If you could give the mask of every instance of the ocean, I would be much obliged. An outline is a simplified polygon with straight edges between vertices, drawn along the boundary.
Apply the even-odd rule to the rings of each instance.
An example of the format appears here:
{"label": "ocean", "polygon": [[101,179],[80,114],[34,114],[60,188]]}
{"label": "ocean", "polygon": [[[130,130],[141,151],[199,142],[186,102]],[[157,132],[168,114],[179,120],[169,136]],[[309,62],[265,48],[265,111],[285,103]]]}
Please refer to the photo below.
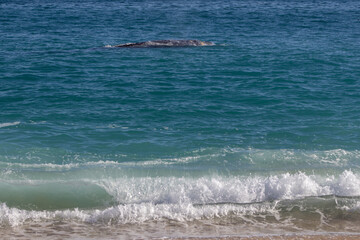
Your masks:
{"label": "ocean", "polygon": [[[135,0],[131,1],[101,0],[0,0],[0,235],[7,239],[126,239],[191,237],[270,236],[274,234],[325,234],[334,233],[349,234],[360,233],[360,2],[355,0],[168,0]],[[163,39],[196,39],[213,42],[215,46],[147,48],[117,48],[113,45]]]}

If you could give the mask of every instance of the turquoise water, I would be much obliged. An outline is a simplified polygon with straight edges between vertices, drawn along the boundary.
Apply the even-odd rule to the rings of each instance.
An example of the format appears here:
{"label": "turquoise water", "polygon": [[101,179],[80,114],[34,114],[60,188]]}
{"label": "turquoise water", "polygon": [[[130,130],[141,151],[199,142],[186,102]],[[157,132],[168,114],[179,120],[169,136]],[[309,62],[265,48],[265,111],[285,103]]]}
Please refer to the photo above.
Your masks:
{"label": "turquoise water", "polygon": [[[123,2],[90,0],[73,1],[40,0],[31,2],[0,0],[0,226],[4,234],[10,234],[30,226],[39,231],[48,221],[57,226],[54,235],[58,234],[60,222],[68,222],[68,227],[82,226],[80,232],[70,236],[94,237],[86,234],[94,227],[115,229],[132,229],[129,237],[134,237],[142,227],[142,235],[157,228],[158,237],[175,236],[184,226],[189,235],[216,236],[234,234],[272,233],[264,224],[280,232],[309,231],[332,232],[358,232],[360,201],[360,64],[360,2],[331,0],[267,1],[127,1]],[[215,46],[167,48],[113,48],[116,44],[161,39],[195,39],[214,42]],[[171,232],[158,230],[158,224],[170,224]],[[207,223],[213,228],[203,230]]]}

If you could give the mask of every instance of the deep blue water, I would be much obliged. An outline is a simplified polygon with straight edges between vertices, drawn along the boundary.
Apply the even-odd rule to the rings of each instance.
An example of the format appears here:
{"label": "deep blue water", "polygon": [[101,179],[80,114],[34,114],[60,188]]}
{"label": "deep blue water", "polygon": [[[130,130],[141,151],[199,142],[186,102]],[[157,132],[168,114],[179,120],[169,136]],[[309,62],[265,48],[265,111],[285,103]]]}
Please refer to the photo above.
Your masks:
{"label": "deep blue water", "polygon": [[[80,220],[85,223],[102,221],[120,224],[131,222],[139,224],[156,219],[171,219],[182,222],[211,219],[221,210],[225,219],[234,214],[243,216],[244,212],[222,203],[250,204],[261,202],[292,200],[299,206],[298,199],[311,197],[340,196],[350,199],[330,209],[351,209],[359,222],[360,170],[360,2],[331,0],[265,1],[250,0],[238,1],[101,1],[97,0],[67,1],[46,0],[30,1],[14,1],[0,0],[0,201],[4,212],[0,218],[1,226],[15,226],[40,219],[57,219],[53,211],[78,208],[83,212],[71,212],[70,221]],[[160,39],[197,39],[214,42],[216,46],[173,48],[120,48],[108,47],[122,43],[147,41]],[[185,211],[184,202],[196,208],[189,216]],[[198,209],[196,204],[204,204],[211,209]],[[114,211],[110,216],[94,211]],[[141,205],[147,210],[134,215]],[[23,209],[22,218],[13,213]],[[319,207],[310,200],[312,208]],[[153,210],[158,214],[146,212]]]}

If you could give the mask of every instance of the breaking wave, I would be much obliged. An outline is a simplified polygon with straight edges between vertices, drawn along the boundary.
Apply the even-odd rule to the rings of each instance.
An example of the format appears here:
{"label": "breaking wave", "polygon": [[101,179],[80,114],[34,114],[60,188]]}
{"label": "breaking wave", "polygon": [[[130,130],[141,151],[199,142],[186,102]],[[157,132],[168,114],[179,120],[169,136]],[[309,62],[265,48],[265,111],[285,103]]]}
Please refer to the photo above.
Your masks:
{"label": "breaking wave", "polygon": [[[18,181],[12,180],[0,185],[1,190],[0,201],[3,202],[0,208],[1,224],[15,226],[30,221],[52,220],[57,219],[77,221],[88,223],[115,223],[119,224],[138,223],[154,220],[158,221],[171,220],[183,222],[206,219],[227,218],[236,216],[240,218],[247,217],[253,218],[258,215],[276,217],[297,207],[298,211],[310,213],[316,211],[329,217],[336,217],[339,213],[358,212],[360,204],[360,176],[350,171],[345,171],[338,175],[321,176],[302,173],[285,173],[266,177],[262,176],[235,177],[211,176],[197,178],[155,177],[122,177],[96,180],[92,179],[83,179],[76,181]],[[12,186],[16,185],[16,191]]]}

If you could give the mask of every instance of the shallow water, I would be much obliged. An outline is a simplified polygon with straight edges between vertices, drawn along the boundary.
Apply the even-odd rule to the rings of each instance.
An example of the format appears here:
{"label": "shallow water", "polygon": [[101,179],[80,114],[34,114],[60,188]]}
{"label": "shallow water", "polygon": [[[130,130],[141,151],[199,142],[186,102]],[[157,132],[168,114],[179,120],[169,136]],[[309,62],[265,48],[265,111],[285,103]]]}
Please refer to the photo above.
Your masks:
{"label": "shallow water", "polygon": [[[214,236],[291,233],[296,232],[359,232],[360,161],[360,92],[360,46],[360,3],[356,1],[281,1],[145,1],[128,2],[85,0],[75,2],[69,1],[41,0],[31,2],[1,0],[0,5],[0,230],[5,236],[97,238],[104,233],[108,238],[169,237],[190,236]],[[214,42],[214,46],[176,48],[119,49],[105,46],[161,39],[195,39]]]}

